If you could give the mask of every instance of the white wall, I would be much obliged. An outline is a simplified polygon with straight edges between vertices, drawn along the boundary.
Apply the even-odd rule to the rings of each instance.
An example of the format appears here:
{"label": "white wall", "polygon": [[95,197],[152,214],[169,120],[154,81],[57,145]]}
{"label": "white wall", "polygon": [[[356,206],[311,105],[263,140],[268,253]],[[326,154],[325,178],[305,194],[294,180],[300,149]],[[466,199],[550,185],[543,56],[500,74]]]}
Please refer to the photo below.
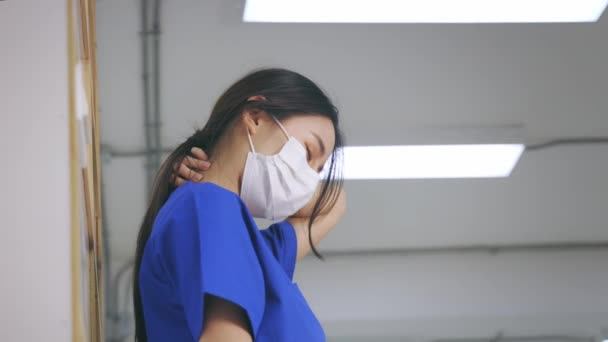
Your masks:
{"label": "white wall", "polygon": [[599,338],[608,324],[608,250],[593,250],[500,252],[495,254],[481,252],[344,257],[330,257],[325,263],[309,258],[297,265],[296,276],[299,286],[326,329],[328,336],[341,337],[366,337],[409,338],[417,340],[440,338],[492,337],[501,331],[507,336],[567,335]]}
{"label": "white wall", "polygon": [[67,9],[65,0],[0,1],[0,154],[2,158],[0,169],[0,210],[2,221],[0,227],[0,341],[71,341],[70,225],[68,112]]}

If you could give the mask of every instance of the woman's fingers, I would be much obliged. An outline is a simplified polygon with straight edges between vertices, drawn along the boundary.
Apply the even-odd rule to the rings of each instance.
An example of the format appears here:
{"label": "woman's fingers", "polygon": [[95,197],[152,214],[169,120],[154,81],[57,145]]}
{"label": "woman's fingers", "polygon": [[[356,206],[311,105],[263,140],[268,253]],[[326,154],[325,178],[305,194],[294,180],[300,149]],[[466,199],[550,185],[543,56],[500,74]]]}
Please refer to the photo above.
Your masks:
{"label": "woman's fingers", "polygon": [[188,181],[201,182],[204,177],[204,171],[208,170],[210,166],[210,163],[206,154],[202,149],[196,147],[191,149],[191,152],[195,157],[187,156],[179,163],[176,163],[173,168],[174,172],[172,176],[171,183],[177,186],[181,185]]}
{"label": "woman's fingers", "polygon": [[189,156],[188,156],[184,158],[184,163],[186,163],[189,168],[202,171],[205,171],[209,169],[210,163],[209,161],[194,158]]}
{"label": "woman's fingers", "polygon": [[208,160],[208,156],[206,154],[202,149],[197,147],[193,147],[191,150],[191,153],[197,158],[203,160]]}
{"label": "woman's fingers", "polygon": [[184,160],[180,165],[177,174],[181,177],[187,180],[198,182],[202,181],[203,177],[203,175],[202,174],[197,172],[191,168],[186,165],[188,158],[188,157],[184,159]]}
{"label": "woman's fingers", "polygon": [[177,167],[174,167],[174,173],[171,174],[169,182],[173,185],[177,187],[181,186],[182,185],[187,181],[181,177],[178,176],[177,173],[178,172]]}
{"label": "woman's fingers", "polygon": [[208,156],[207,155],[203,150],[197,147],[192,147],[191,152],[197,162],[203,162],[198,164],[204,169],[207,169],[210,165]]}
{"label": "woman's fingers", "polygon": [[186,183],[186,180],[180,177],[176,177],[173,182],[175,186],[180,186]]}

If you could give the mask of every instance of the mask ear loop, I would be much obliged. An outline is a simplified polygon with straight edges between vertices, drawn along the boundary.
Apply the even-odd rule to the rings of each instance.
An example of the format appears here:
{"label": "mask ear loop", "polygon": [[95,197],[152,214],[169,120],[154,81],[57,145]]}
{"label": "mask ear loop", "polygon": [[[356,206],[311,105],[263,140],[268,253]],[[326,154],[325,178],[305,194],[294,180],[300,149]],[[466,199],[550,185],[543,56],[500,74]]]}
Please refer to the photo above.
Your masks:
{"label": "mask ear loop", "polygon": [[251,150],[254,154],[256,153],[253,143],[252,138],[250,134],[248,127],[247,129],[247,133],[250,146]]}
{"label": "mask ear loop", "polygon": [[285,135],[288,140],[289,140],[290,136],[287,132],[283,125],[280,122],[275,116],[271,116],[272,118],[277,124]]}

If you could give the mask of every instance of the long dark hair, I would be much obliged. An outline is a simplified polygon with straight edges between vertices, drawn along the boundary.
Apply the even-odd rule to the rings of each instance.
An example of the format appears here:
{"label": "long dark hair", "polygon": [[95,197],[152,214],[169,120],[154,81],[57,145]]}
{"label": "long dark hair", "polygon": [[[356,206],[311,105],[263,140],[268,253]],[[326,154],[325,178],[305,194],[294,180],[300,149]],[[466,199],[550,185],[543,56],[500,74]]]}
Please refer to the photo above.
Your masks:
{"label": "long dark hair", "polygon": [[[338,122],[338,110],[327,96],[317,85],[307,78],[295,72],[283,69],[263,69],[249,74],[236,82],[223,93],[217,101],[205,126],[196,132],[173,151],[161,167],[154,181],[151,199],[139,231],[137,241],[133,282],[133,298],[136,330],[135,341],[146,342],[147,338],[139,285],[139,272],[145,246],[151,233],[156,216],[175,188],[171,181],[174,171],[174,166],[180,163],[190,152],[193,147],[199,147],[212,157],[217,143],[239,117],[244,110],[260,110],[272,115],[281,120],[297,115],[319,115],[329,118],[333,123],[335,135],[335,145],[328,164],[327,176],[323,181],[319,198],[314,205],[308,225],[309,229],[308,239],[313,252],[318,258],[323,259],[313,244],[311,232],[313,223],[321,211],[330,209],[335,204],[342,186],[342,180],[339,154],[343,145],[343,139]],[[261,100],[248,101],[253,96],[257,96]]]}

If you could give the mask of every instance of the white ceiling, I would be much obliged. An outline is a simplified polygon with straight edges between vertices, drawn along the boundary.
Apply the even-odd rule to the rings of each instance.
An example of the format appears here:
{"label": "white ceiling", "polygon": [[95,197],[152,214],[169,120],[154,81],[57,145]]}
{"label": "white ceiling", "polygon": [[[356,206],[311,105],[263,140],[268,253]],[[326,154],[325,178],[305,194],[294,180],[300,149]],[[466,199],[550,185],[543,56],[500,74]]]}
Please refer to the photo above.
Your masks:
{"label": "white ceiling", "polygon": [[[578,24],[416,25],[319,25],[245,24],[240,22],[239,1],[209,1],[175,0],[163,2],[162,71],[163,114],[165,119],[164,136],[169,143],[174,143],[190,132],[191,124],[203,124],[212,102],[223,89],[243,73],[260,66],[282,66],[292,68],[309,76],[329,91],[342,110],[344,127],[352,144],[381,143],[387,140],[398,142],[400,129],[423,125],[490,125],[525,124],[532,138],[607,134],[608,120],[604,109],[608,104],[604,91],[608,85],[608,71],[603,64],[608,56],[608,46],[605,42],[608,23]],[[132,94],[140,89],[137,1],[102,0],[99,6],[100,16],[112,19],[105,22],[100,19],[101,68],[107,60],[106,70],[124,82],[108,82],[102,92],[102,103],[106,116],[105,125],[118,126],[140,130],[140,101],[134,101]],[[108,140],[121,145],[133,145],[132,130],[126,129],[103,133]],[[103,102],[104,96],[119,99],[114,106]],[[112,44],[104,50],[104,40]]]}

